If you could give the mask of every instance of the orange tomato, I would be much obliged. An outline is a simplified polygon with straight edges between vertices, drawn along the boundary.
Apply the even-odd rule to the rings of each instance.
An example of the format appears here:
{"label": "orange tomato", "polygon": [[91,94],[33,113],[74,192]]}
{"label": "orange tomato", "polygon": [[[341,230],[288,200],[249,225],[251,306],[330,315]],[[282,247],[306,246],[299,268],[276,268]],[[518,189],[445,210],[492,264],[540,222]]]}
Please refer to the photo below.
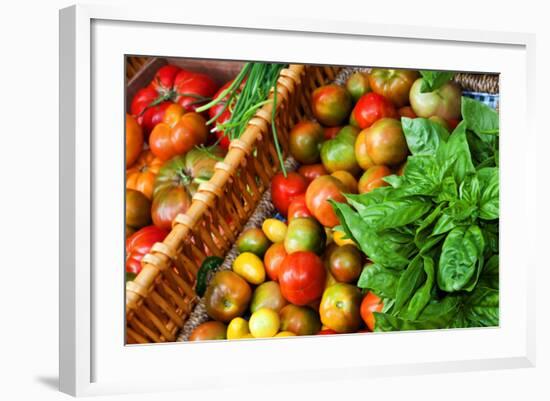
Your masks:
{"label": "orange tomato", "polygon": [[141,127],[134,118],[134,117],[126,113],[126,166],[130,166],[136,161],[140,154],[142,150],[143,146],[143,132]]}
{"label": "orange tomato", "polygon": [[358,191],[358,183],[354,176],[350,173],[350,172],[342,170],[338,170],[340,171],[336,171],[331,174],[332,176],[338,179],[346,186],[348,190],[347,192],[350,193],[356,194]]}
{"label": "orange tomato", "polygon": [[375,325],[375,319],[374,312],[381,312],[383,308],[383,304],[380,298],[372,292],[368,292],[364,297],[361,303],[360,309],[360,313],[363,320],[366,324],[370,331],[374,331]]}
{"label": "orange tomato", "polygon": [[142,152],[136,162],[126,171],[126,188],[136,190],[141,192],[150,199],[152,199],[155,178],[163,162],[153,154],[150,150],[147,150]]}
{"label": "orange tomato", "polygon": [[206,141],[208,133],[208,129],[206,125],[206,120],[200,114],[193,112],[186,113],[183,107],[178,104],[172,104],[167,108],[162,122],[156,125],[151,133],[149,140],[149,145],[153,154],[162,160],[167,160],[177,155],[183,154]]}

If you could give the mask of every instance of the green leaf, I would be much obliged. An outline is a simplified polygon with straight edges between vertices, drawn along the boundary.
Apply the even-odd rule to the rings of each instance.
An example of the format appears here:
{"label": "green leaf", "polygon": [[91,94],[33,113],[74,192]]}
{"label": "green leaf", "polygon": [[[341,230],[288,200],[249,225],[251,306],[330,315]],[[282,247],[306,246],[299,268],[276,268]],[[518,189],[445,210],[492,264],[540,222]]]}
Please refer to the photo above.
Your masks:
{"label": "green leaf", "polygon": [[450,231],[456,227],[456,223],[454,218],[451,216],[445,213],[443,213],[439,219],[437,221],[431,234],[431,236],[435,236],[446,233]]}
{"label": "green leaf", "polygon": [[360,209],[359,214],[365,224],[372,230],[378,231],[403,226],[411,223],[419,219],[431,209],[431,202],[421,198],[411,198],[407,199],[394,201],[387,201]]}
{"label": "green leaf", "polygon": [[492,108],[479,101],[466,97],[462,97],[461,108],[462,116],[467,128],[473,131],[478,135],[493,135],[499,131],[499,114]]}
{"label": "green leaf", "polygon": [[431,293],[434,282],[434,262],[432,258],[428,256],[423,256],[424,271],[426,275],[426,280],[425,282],[412,297],[408,305],[405,315],[407,319],[416,320],[424,308],[429,302],[431,298]]}
{"label": "green leaf", "polygon": [[367,264],[363,269],[357,284],[359,288],[367,289],[372,291],[377,295],[381,297],[386,297],[394,299],[396,295],[397,284],[399,279],[399,273],[391,269],[387,269],[380,265],[374,264]]}
{"label": "green leaf", "polygon": [[485,264],[478,282],[478,286],[490,288],[497,290],[499,289],[499,255],[493,255]]}
{"label": "green leaf", "polygon": [[437,71],[433,71],[422,70],[420,73],[422,77],[422,84],[420,90],[421,93],[431,92],[438,89],[453,78],[454,74],[453,72]]}
{"label": "green leaf", "polygon": [[437,158],[440,164],[442,164],[451,159],[455,159],[453,174],[458,184],[463,181],[467,174],[475,173],[475,169],[473,164],[469,147],[466,135],[466,126],[463,120],[457,126],[446,143],[441,145],[438,149],[437,154]]}
{"label": "green leaf", "polygon": [[472,277],[476,274],[476,270],[478,259],[482,257],[485,244],[481,230],[478,226],[473,225],[467,228],[463,227],[458,227],[452,230],[447,236],[443,244],[439,264],[437,278],[439,288],[448,292],[454,292],[464,289],[469,283]]}
{"label": "green leaf", "polygon": [[499,169],[495,167],[488,167],[478,170],[477,175],[480,185],[481,195],[479,204],[480,214],[479,213],[480,218],[487,220],[497,219],[499,216]]}
{"label": "green leaf", "polygon": [[496,144],[492,141],[485,142],[476,134],[472,131],[467,131],[467,140],[471,151],[472,159],[476,167],[480,168],[483,167],[491,167],[498,166],[497,153]]}
{"label": "green leaf", "polygon": [[423,263],[420,255],[417,255],[410,263],[404,272],[402,273],[397,286],[395,306],[397,313],[406,304],[417,289],[421,284],[424,279],[425,275],[423,267]]}
{"label": "green leaf", "polygon": [[481,191],[479,179],[476,175],[467,175],[464,180],[459,187],[459,197],[460,199],[477,208],[478,203],[479,205]]}
{"label": "green leaf", "polygon": [[455,201],[458,197],[458,188],[455,180],[453,176],[446,176],[442,181],[441,185],[441,189],[435,201],[438,203],[449,201]]}
{"label": "green leaf", "polygon": [[450,203],[448,208],[444,210],[444,213],[448,215],[457,222],[471,221],[477,217],[477,212],[478,208],[476,205],[472,205],[469,201],[463,200],[457,200]]}
{"label": "green leaf", "polygon": [[404,134],[410,151],[414,155],[435,155],[440,143],[446,141],[449,135],[449,133],[442,125],[425,118],[418,118],[412,119],[404,117],[401,120]]}
{"label": "green leaf", "polygon": [[490,327],[499,325],[499,291],[495,289],[479,286],[469,296],[464,298],[457,318],[453,323],[452,327]]}

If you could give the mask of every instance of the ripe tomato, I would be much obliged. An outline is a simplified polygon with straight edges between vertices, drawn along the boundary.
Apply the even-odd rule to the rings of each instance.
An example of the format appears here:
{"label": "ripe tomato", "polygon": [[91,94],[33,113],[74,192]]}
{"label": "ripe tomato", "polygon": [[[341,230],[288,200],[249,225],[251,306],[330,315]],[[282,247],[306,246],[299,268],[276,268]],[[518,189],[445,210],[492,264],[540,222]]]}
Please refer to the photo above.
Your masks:
{"label": "ripe tomato", "polygon": [[322,127],[317,122],[306,120],[304,120],[297,123],[290,132],[289,145],[291,155],[301,164],[312,164],[318,162],[320,157],[320,151],[321,145],[324,140],[324,132]]}
{"label": "ripe tomato", "polygon": [[170,106],[173,102],[168,100],[155,104],[159,95],[155,89],[150,86],[137,91],[131,102],[130,111],[144,130],[145,140],[154,127],[154,126],[162,121],[166,108]]}
{"label": "ripe tomato", "polygon": [[138,274],[141,270],[141,260],[150,250],[155,243],[163,241],[168,234],[168,231],[159,228],[155,226],[148,226],[143,228],[142,228],[126,239],[126,261],[125,265],[127,274],[128,273]]}
{"label": "ripe tomato", "polygon": [[328,200],[333,200],[339,202],[347,202],[343,194],[347,192],[347,189],[343,183],[338,179],[332,176],[327,175],[316,178],[308,187],[306,193],[306,204],[308,209],[323,226],[332,228],[340,223],[337,216]]}
{"label": "ripe tomato", "polygon": [[392,174],[391,170],[387,166],[381,165],[375,165],[366,170],[361,177],[359,181],[358,187],[359,193],[366,193],[372,191],[373,189],[390,185],[382,179]]}
{"label": "ripe tomato", "polygon": [[321,328],[321,324],[318,312],[317,311],[307,306],[299,306],[291,304],[288,304],[280,310],[281,326],[281,330],[291,332],[298,336],[303,335],[313,335],[318,333]]}
{"label": "ripe tomato", "polygon": [[126,114],[126,130],[125,134],[126,138],[126,165],[127,167],[131,165],[136,161],[140,154],[143,148],[143,134],[142,129],[132,115]]}
{"label": "ripe tomato", "polygon": [[359,329],[361,322],[360,310],[361,296],[360,290],[354,285],[342,283],[338,283],[329,287],[324,291],[319,309],[321,321],[323,325],[339,333],[349,333],[357,331]]}
{"label": "ripe tomato", "polygon": [[271,245],[266,252],[264,256],[264,264],[266,272],[269,278],[274,281],[278,281],[280,267],[283,261],[287,254],[283,242],[279,242]]}
{"label": "ripe tomato", "polygon": [[398,113],[400,117],[414,118],[418,118],[417,117],[412,108],[413,107],[407,106],[405,106],[398,109]]}
{"label": "ripe tomato", "polygon": [[289,224],[293,219],[303,217],[313,217],[312,213],[307,209],[305,198],[305,193],[294,198],[290,204],[288,210],[288,215],[287,217]]}
{"label": "ripe tomato", "polygon": [[180,72],[180,68],[174,65],[169,64],[159,68],[150,84],[150,88],[151,87],[159,94],[164,95],[169,93],[173,89],[174,82],[176,75]]}
{"label": "ripe tomato", "polygon": [[206,311],[208,315],[212,318],[225,323],[229,323],[234,318],[240,316],[245,312],[252,297],[252,291],[250,286],[244,279],[234,272],[229,270],[216,272],[208,286],[204,296]]}
{"label": "ripe tomato", "polygon": [[173,104],[167,108],[162,123],[157,124],[151,133],[149,140],[149,145],[153,154],[162,160],[167,160],[175,156],[186,153],[198,145],[202,144],[206,141],[208,133],[208,129],[206,125],[206,121],[200,114],[192,112],[184,113],[183,107],[177,104]]}
{"label": "ripe tomato", "polygon": [[288,301],[296,305],[305,305],[316,300],[322,295],[325,285],[326,273],[324,265],[320,257],[313,252],[305,251],[299,251],[287,255],[280,266],[279,273],[279,281],[282,294]]}
{"label": "ripe tomato", "polygon": [[135,230],[151,224],[151,202],[142,192],[126,188],[125,220],[126,226]]}
{"label": "ripe tomato", "polygon": [[411,106],[415,113],[420,117],[428,118],[432,116],[438,116],[448,121],[455,119],[459,119],[461,115],[461,89],[456,83],[449,81],[439,88],[432,92],[421,93],[422,79],[420,78],[415,81],[412,87],[409,95]]}
{"label": "ripe tomato", "polygon": [[369,84],[372,91],[383,96],[391,102],[396,107],[402,107],[408,104],[409,100],[409,92],[415,80],[418,78],[419,74],[417,71],[409,70],[383,69],[373,68],[369,74]]}
{"label": "ripe tomato", "polygon": [[360,98],[353,110],[353,115],[359,128],[364,129],[369,127],[378,120],[385,117],[396,118],[398,117],[397,112],[391,102],[378,93],[370,92]]}
{"label": "ripe tomato", "polygon": [[352,100],[351,96],[346,89],[341,86],[334,84],[329,84],[315,89],[312,94],[312,110],[315,118],[325,126],[334,126],[341,125],[348,117],[352,107]]}
{"label": "ripe tomato", "polygon": [[348,78],[346,82],[346,88],[351,95],[354,101],[356,101],[362,96],[367,93],[371,91],[369,84],[368,74],[365,72],[357,71]]}
{"label": "ripe tomato", "polygon": [[149,149],[141,153],[138,159],[126,172],[126,188],[133,189],[141,192],[150,199],[152,198],[154,183],[156,176],[163,163],[161,160],[154,156],[154,155]]}
{"label": "ripe tomato", "polygon": [[227,338],[227,326],[221,322],[215,321],[209,321],[199,325],[194,329],[189,338],[189,341],[202,341],[219,340],[223,340]]}
{"label": "ripe tomato", "polygon": [[375,325],[375,319],[374,312],[381,312],[383,308],[383,304],[378,296],[371,292],[368,292],[364,297],[361,303],[360,309],[360,313],[363,320],[371,331],[374,331]]}
{"label": "ripe tomato", "polygon": [[300,175],[304,176],[308,184],[316,178],[323,175],[327,175],[328,172],[322,163],[318,163],[320,164],[304,165],[299,167],[297,171]]}
{"label": "ripe tomato", "polygon": [[273,204],[278,211],[286,217],[288,212],[288,208],[292,200],[297,196],[305,193],[307,186],[307,181],[303,176],[295,172],[288,173],[286,179],[281,171],[273,177],[271,185],[271,193]]}
{"label": "ripe tomato", "polygon": [[194,111],[212,97],[216,92],[218,88],[215,82],[206,74],[181,69],[174,79],[173,89],[175,93],[175,101],[182,106],[187,111]]}
{"label": "ripe tomato", "polygon": [[375,122],[371,127],[366,130],[365,139],[366,151],[373,162],[377,165],[387,165],[394,166],[403,162],[407,157],[409,151],[400,121],[392,118],[384,118]]}
{"label": "ripe tomato", "polygon": [[356,194],[358,191],[358,185],[357,181],[353,175],[350,172],[342,170],[334,171],[331,175],[336,178],[340,180],[346,187],[347,189],[346,193],[351,193]]}

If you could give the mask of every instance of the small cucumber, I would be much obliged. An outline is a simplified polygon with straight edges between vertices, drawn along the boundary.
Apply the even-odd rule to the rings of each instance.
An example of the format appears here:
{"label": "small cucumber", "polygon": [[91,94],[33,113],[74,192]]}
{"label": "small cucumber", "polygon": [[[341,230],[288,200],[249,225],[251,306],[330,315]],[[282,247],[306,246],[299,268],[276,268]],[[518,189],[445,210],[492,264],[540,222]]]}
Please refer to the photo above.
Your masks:
{"label": "small cucumber", "polygon": [[197,275],[196,286],[195,290],[198,296],[202,297],[206,291],[208,272],[212,271],[218,267],[223,263],[223,259],[219,257],[215,256],[210,256],[205,258],[198,271]]}

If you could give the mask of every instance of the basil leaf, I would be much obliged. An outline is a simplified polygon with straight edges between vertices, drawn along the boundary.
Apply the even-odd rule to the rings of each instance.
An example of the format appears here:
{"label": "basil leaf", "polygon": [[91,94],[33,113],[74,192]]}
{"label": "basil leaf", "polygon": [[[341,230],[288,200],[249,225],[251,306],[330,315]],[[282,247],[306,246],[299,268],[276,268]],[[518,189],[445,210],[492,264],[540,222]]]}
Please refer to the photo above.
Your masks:
{"label": "basil leaf", "polygon": [[396,198],[401,198],[414,195],[435,196],[439,191],[442,179],[445,175],[447,170],[451,168],[454,161],[454,157],[452,157],[444,163],[440,164],[435,157],[426,155],[419,155],[415,156],[409,156],[404,171],[404,183],[398,188],[392,188]]}
{"label": "basil leaf", "polygon": [[444,210],[444,213],[448,215],[457,222],[469,221],[477,217],[478,207],[465,200],[457,200],[450,203],[448,208]]}
{"label": "basil leaf", "polygon": [[473,164],[469,147],[466,135],[466,126],[463,120],[457,126],[446,143],[441,145],[438,149],[437,154],[437,158],[440,164],[442,164],[451,159],[455,159],[453,174],[457,182],[462,182],[468,173],[475,173],[475,169]]}
{"label": "basil leaf", "polygon": [[478,168],[485,167],[491,167],[498,166],[498,162],[496,158],[496,153],[495,144],[491,142],[485,142],[477,135],[471,131],[467,131],[467,138],[468,144],[470,148],[471,153],[473,162]]}
{"label": "basil leaf", "polygon": [[405,305],[424,279],[425,274],[421,257],[418,254],[410,263],[404,272],[402,273],[397,286],[395,306],[395,310],[398,312]]}
{"label": "basil leaf", "polygon": [[478,286],[474,292],[463,300],[460,311],[452,327],[484,327],[499,326],[499,291],[494,289]]}
{"label": "basil leaf", "polygon": [[490,288],[498,290],[499,288],[499,255],[493,255],[485,264],[478,282],[478,286]]}
{"label": "basil leaf", "polygon": [[407,143],[409,149],[413,155],[435,155],[440,143],[446,141],[449,136],[449,132],[440,124],[434,122],[428,119],[422,118],[418,118],[412,119],[404,117],[401,120],[403,130]]}
{"label": "basil leaf", "polygon": [[454,74],[453,72],[437,71],[430,71],[424,70],[420,72],[422,78],[422,82],[420,90],[421,93],[425,93],[434,91],[438,89],[453,78]]}
{"label": "basil leaf", "polygon": [[423,256],[424,271],[426,275],[426,280],[425,282],[412,297],[408,305],[405,315],[407,319],[416,320],[424,308],[429,302],[431,298],[431,293],[434,282],[434,262],[432,258],[428,256]]}
{"label": "basil leaf", "polygon": [[441,189],[436,199],[436,202],[439,203],[447,201],[455,201],[458,197],[458,188],[455,180],[453,176],[446,176],[442,181],[441,185]]}
{"label": "basil leaf", "polygon": [[445,213],[443,213],[436,223],[433,230],[430,236],[434,236],[442,234],[450,231],[456,227],[456,223],[454,218],[451,216]]}
{"label": "basil leaf", "polygon": [[359,210],[359,214],[363,221],[370,229],[378,231],[403,226],[411,223],[419,219],[431,209],[431,202],[421,198],[411,198],[407,199],[394,201],[387,201],[377,204],[369,206]]}
{"label": "basil leaf", "polygon": [[443,205],[438,205],[420,224],[416,230],[414,240],[418,247],[418,248],[422,248],[423,242],[428,239],[433,229],[430,228],[434,221],[440,217]]}
{"label": "basil leaf", "polygon": [[461,110],[463,119],[468,129],[473,131],[478,135],[492,135],[499,132],[499,117],[498,112],[485,104],[476,100],[466,97],[462,97]]}
{"label": "basil leaf", "polygon": [[447,236],[443,244],[438,269],[437,280],[439,288],[445,291],[450,292],[458,291],[466,287],[470,280],[476,272],[476,268],[478,260],[482,256],[484,247],[484,239],[480,227],[473,225],[467,228],[461,227],[454,228]]}
{"label": "basil leaf", "polygon": [[383,266],[375,264],[367,264],[363,269],[360,277],[358,281],[357,287],[370,290],[380,297],[386,297],[394,299],[396,296],[396,290],[399,277],[399,273],[393,270],[384,268]]}
{"label": "basil leaf", "polygon": [[390,315],[391,314],[374,312],[375,320],[375,331],[415,330],[432,329],[440,329],[449,327],[459,311],[460,303],[458,298],[454,296],[448,296],[439,301],[431,301],[424,309],[420,315],[416,320],[410,320]]}
{"label": "basil leaf", "polygon": [[464,180],[459,187],[459,198],[465,201],[469,204],[477,208],[478,204],[479,204],[481,191],[479,179],[474,175],[467,175]]}
{"label": "basil leaf", "polygon": [[394,188],[399,188],[404,182],[405,181],[403,177],[401,176],[395,175],[391,175],[389,176],[383,177],[382,179],[389,184]]}
{"label": "basil leaf", "polygon": [[499,218],[499,172],[498,168],[492,167],[488,167],[478,170],[477,175],[481,189],[481,195],[479,205],[480,212],[479,217],[486,220],[491,220]]}

